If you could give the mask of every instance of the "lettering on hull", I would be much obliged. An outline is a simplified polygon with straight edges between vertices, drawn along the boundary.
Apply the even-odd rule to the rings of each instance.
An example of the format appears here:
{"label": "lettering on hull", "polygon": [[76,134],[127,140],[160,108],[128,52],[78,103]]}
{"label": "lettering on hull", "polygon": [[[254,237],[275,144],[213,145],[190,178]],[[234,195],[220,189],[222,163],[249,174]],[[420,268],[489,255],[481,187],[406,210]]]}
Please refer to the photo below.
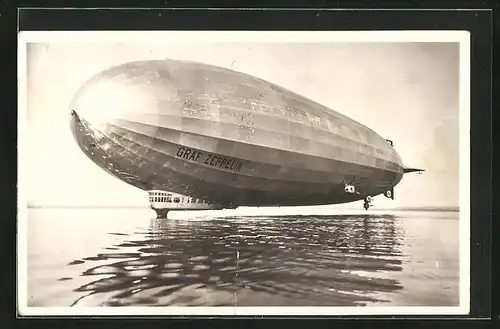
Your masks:
{"label": "lettering on hull", "polygon": [[177,149],[176,153],[176,157],[193,162],[200,163],[213,167],[224,169],[235,172],[240,172],[243,166],[243,162],[236,159],[231,158],[216,154],[203,152],[201,151],[181,146]]}

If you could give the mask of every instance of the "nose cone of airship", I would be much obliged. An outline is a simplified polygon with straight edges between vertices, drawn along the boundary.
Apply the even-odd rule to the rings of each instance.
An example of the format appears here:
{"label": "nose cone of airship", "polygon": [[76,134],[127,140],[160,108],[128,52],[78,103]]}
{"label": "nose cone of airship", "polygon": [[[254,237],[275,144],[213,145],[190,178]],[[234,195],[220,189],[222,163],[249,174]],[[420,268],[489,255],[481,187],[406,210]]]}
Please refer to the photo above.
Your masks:
{"label": "nose cone of airship", "polygon": [[106,129],[107,125],[118,120],[154,120],[159,111],[159,107],[166,102],[171,102],[177,98],[176,88],[172,82],[170,73],[173,69],[167,61],[146,61],[129,63],[108,69],[96,75],[84,84],[76,94],[71,104],[70,110],[76,111],[79,117],[84,120],[95,129]]}
{"label": "nose cone of airship", "polygon": [[86,155],[92,158],[92,149],[98,141],[96,134],[91,128],[85,120],[81,118],[75,110],[70,110],[70,127],[73,137],[80,148]]}
{"label": "nose cone of airship", "polygon": [[124,122],[128,124],[139,122],[145,124],[155,123],[158,111],[158,97],[162,84],[154,70],[139,62],[117,66],[101,72],[90,79],[77,91],[70,105],[70,123],[73,134],[78,143],[82,147],[79,135],[85,133],[91,133],[96,137],[103,135],[109,137],[117,132]]}
{"label": "nose cone of airship", "polygon": [[76,134],[78,130],[78,125],[80,121],[78,114],[73,110],[71,110],[70,113],[70,128],[72,132],[75,139],[77,138]]}
{"label": "nose cone of airship", "polygon": [[95,128],[103,129],[108,123],[121,117],[136,106],[137,101],[134,101],[133,96],[137,97],[138,94],[133,92],[127,82],[122,79],[109,77],[104,74],[99,74],[85,84],[76,94],[71,104],[71,110],[77,113],[79,118],[83,119]]}

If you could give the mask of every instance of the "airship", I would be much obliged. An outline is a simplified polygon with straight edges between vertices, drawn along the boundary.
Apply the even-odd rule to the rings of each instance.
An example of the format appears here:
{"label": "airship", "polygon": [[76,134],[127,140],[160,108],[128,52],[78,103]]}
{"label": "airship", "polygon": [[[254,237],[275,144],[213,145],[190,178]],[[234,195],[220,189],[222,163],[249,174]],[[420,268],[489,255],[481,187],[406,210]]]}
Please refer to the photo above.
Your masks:
{"label": "airship", "polygon": [[70,125],[74,139],[85,155],[106,172],[127,183],[148,192],[150,205],[156,212],[158,217],[166,217],[169,210],[233,209],[239,206],[305,206],[339,204],[362,200],[365,209],[370,208],[373,197],[382,194],[394,200],[394,188],[406,173],[424,170],[405,167],[391,140],[382,137],[371,129],[340,113],[278,85],[256,77],[229,69],[202,63],[167,59],[128,62],[107,69],[91,77],[76,93],[70,105]]}

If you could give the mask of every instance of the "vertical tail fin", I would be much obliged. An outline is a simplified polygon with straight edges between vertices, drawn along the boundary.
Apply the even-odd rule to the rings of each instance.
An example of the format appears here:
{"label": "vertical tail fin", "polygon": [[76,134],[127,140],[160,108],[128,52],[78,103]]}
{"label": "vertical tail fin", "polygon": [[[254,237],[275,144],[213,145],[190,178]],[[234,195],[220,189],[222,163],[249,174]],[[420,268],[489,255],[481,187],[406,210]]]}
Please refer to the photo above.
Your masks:
{"label": "vertical tail fin", "polygon": [[394,200],[394,189],[392,188],[388,190],[383,193],[385,197],[389,198],[393,200]]}

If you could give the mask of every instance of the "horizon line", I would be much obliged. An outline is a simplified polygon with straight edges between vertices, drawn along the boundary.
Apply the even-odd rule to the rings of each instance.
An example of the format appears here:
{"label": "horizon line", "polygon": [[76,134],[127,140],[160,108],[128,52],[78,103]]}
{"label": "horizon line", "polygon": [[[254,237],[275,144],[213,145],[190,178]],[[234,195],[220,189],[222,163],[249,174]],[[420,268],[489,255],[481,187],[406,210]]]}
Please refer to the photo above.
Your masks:
{"label": "horizon line", "polygon": [[[150,209],[150,205],[27,205],[27,209],[39,209],[43,208],[52,209],[106,209],[141,208],[145,208]],[[461,206],[449,206],[402,206],[390,208],[386,207],[378,208],[373,208],[372,210],[415,210],[438,211],[442,210],[455,211],[459,211]],[[284,206],[280,207],[276,206],[261,206],[260,208],[280,208],[303,207],[312,207],[310,206]],[[353,208],[345,208],[341,210],[356,210]],[[182,210],[185,211],[201,211],[197,209],[191,210]],[[253,207],[248,208],[257,208],[257,206]],[[172,211],[176,211],[176,209],[172,209]],[[242,207],[247,207],[245,206],[239,206]]]}

